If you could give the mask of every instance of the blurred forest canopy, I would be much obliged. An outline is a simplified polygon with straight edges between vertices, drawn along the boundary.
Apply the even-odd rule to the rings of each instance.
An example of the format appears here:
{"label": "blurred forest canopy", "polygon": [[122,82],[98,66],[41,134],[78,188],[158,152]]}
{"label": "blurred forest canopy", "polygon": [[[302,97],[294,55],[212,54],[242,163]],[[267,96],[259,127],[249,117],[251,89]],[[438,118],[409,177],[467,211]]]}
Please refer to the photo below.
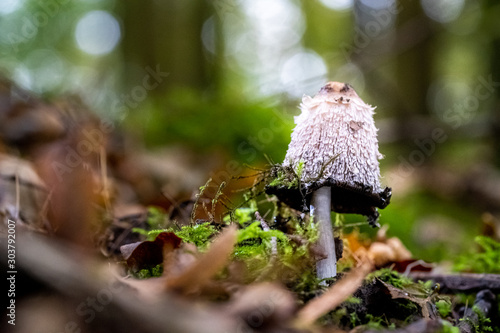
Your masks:
{"label": "blurred forest canopy", "polygon": [[500,148],[500,3],[493,0],[414,0],[410,1],[382,0],[196,0],[134,1],[5,0],[0,5],[0,71],[21,86],[49,99],[66,94],[79,96],[102,117],[112,119],[144,141],[148,147],[178,145],[205,156],[216,153],[228,160],[255,165],[266,163],[266,154],[275,162],[281,162],[285,153],[299,102],[303,94],[313,95],[328,80],[349,82],[367,103],[377,106],[376,123],[379,128],[380,150],[386,157],[382,162],[383,182],[394,189],[393,204],[383,211],[381,220],[419,255],[441,258],[443,253],[463,250],[480,230],[482,213],[500,214],[499,184]]}

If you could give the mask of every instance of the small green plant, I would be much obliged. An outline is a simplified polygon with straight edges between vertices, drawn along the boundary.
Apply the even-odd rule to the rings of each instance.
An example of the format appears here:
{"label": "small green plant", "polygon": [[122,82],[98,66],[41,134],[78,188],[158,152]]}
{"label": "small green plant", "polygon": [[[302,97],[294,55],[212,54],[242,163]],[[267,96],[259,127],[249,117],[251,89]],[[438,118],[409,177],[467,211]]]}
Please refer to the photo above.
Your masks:
{"label": "small green plant", "polygon": [[352,296],[350,296],[345,302],[345,303],[354,305],[358,305],[361,304],[362,300],[359,298]]}
{"label": "small green plant", "polygon": [[301,178],[303,170],[304,170],[304,161],[301,160],[297,165],[294,171],[295,171],[295,173],[299,179]]}
{"label": "small green plant", "polygon": [[476,323],[471,321],[470,317],[461,318],[460,321],[465,321],[469,322],[474,329],[474,332],[479,333],[489,332],[493,332],[493,328],[489,325],[491,322],[491,320],[485,316],[483,312],[475,305],[474,305],[472,309],[474,311],[478,318],[478,322]]}
{"label": "small green plant", "polygon": [[195,244],[199,249],[203,250],[208,246],[209,240],[213,235],[217,233],[217,229],[208,222],[205,223],[189,225],[184,226],[177,230],[173,228],[161,229],[156,229],[148,231],[140,228],[133,228],[132,231],[146,236],[146,240],[150,241],[154,241],[159,234],[163,232],[173,232],[180,238],[185,242]]}
{"label": "small green plant", "polygon": [[132,228],[132,232],[138,233],[144,235],[148,241],[153,241],[158,234],[166,230],[162,228],[164,228],[168,219],[166,212],[162,208],[154,206],[148,206],[147,209],[147,216],[146,223],[147,225],[145,229],[141,228]]}
{"label": "small green plant", "polygon": [[170,229],[160,229],[148,230],[150,231],[140,228],[132,228],[132,232],[138,233],[143,235],[146,236],[146,241],[154,241],[159,234],[163,232],[170,231]]}
{"label": "small green plant", "polygon": [[368,321],[365,325],[367,328],[372,329],[379,330],[384,328],[395,329],[395,327],[394,323],[388,323],[386,319],[380,316],[381,317],[374,316],[370,314],[366,314],[366,319],[368,319]]}
{"label": "small green plant", "polygon": [[238,208],[231,212],[231,215],[227,215],[223,218],[225,223],[229,223],[232,221],[230,220],[236,221],[242,226],[248,225],[248,223],[253,221],[254,219],[254,215],[257,210],[257,206],[255,202],[255,200],[249,200],[248,202],[250,206],[248,207],[242,207]]}
{"label": "small green plant", "polygon": [[272,187],[283,186],[289,188],[287,189],[295,188],[299,187],[299,181],[301,177],[304,167],[304,161],[299,161],[295,167],[278,165],[273,166],[275,177],[269,182],[269,186]]}
{"label": "small green plant", "polygon": [[481,332],[493,332],[493,328],[490,326],[491,322],[491,319],[486,317],[482,311],[476,306],[473,306],[473,310],[478,316],[479,321],[477,326],[475,326],[476,332],[480,333]]}
{"label": "small green plant", "polygon": [[157,266],[145,269],[142,269],[135,273],[133,273],[134,277],[138,278],[139,279],[146,279],[154,277],[159,277],[162,275],[163,271],[163,264],[158,264]]}
{"label": "small green plant", "polygon": [[147,223],[151,229],[157,229],[161,228],[165,226],[165,222],[169,219],[166,213],[162,208],[154,206],[149,206],[147,209],[147,219],[146,221]]}
{"label": "small green plant", "polygon": [[454,270],[462,272],[488,273],[495,274],[500,274],[500,243],[486,236],[476,236],[475,241],[480,247],[482,251],[467,254],[459,257],[454,266]]}
{"label": "small green plant", "polygon": [[195,244],[199,249],[204,250],[208,245],[210,239],[213,235],[217,233],[216,228],[208,222],[205,223],[183,226],[180,230],[176,231],[170,229],[168,230],[173,232],[180,238],[185,242]]}
{"label": "small green plant", "polygon": [[451,314],[452,308],[451,301],[448,299],[439,299],[435,304],[439,314],[441,318],[445,318],[449,316]]}
{"label": "small green plant", "polygon": [[453,326],[450,322],[443,320],[442,319],[441,324],[442,324],[441,333],[459,333],[460,331],[459,327]]}
{"label": "small green plant", "polygon": [[366,279],[370,281],[377,278],[384,282],[388,283],[397,288],[403,289],[404,288],[413,285],[414,283],[410,278],[406,277],[395,271],[389,268],[383,268],[368,275]]}

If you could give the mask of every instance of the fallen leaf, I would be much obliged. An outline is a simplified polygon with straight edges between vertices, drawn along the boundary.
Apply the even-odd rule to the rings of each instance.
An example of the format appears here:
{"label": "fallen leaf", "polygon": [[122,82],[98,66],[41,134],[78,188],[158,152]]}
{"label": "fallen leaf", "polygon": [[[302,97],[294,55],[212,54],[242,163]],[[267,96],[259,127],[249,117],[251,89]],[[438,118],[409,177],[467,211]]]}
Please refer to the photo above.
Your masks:
{"label": "fallen leaf", "polygon": [[422,315],[424,319],[437,319],[437,312],[432,300],[433,295],[415,292],[409,288],[408,290],[404,290],[393,286],[381,280],[377,279],[377,282],[381,284],[385,288],[387,293],[394,299],[406,299],[416,304],[420,307]]}
{"label": "fallen leaf", "polygon": [[162,232],[156,237],[154,241],[148,241],[138,242],[121,246],[120,250],[124,258],[127,262],[127,265],[134,270],[138,270],[147,267],[152,267],[163,262],[164,256],[180,246],[182,240],[172,232]]}
{"label": "fallen leaf", "polygon": [[367,254],[374,263],[376,267],[383,267],[390,263],[398,262],[408,260],[412,258],[412,254],[403,244],[397,237],[393,237],[388,239],[384,238],[378,238],[381,240],[371,243],[367,251],[364,247],[359,247],[356,251],[356,255],[367,252]]}

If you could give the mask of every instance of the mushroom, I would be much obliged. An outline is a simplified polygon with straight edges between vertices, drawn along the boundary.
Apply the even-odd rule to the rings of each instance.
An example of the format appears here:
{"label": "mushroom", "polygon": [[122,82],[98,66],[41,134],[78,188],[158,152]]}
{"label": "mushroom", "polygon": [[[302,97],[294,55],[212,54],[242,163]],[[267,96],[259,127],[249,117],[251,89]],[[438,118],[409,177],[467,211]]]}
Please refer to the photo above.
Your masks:
{"label": "mushroom", "polygon": [[380,184],[379,160],[383,157],[378,151],[377,130],[373,121],[374,108],[362,101],[352,87],[348,83],[329,82],[319,90],[315,97],[304,96],[300,107],[302,112],[295,119],[296,126],[291,136],[291,140],[284,162],[279,168],[293,174],[296,180],[293,184],[288,174],[288,182],[275,182],[267,186],[266,193],[274,194],[283,202],[296,209],[303,211],[309,210],[319,228],[320,237],[317,243],[327,258],[317,261],[317,276],[321,279],[336,277],[336,259],[335,246],[330,215],[332,210],[339,213],[353,213],[366,215],[371,226],[379,226],[377,221],[379,216],[376,208],[384,208],[390,203],[391,189],[387,187],[383,190]]}

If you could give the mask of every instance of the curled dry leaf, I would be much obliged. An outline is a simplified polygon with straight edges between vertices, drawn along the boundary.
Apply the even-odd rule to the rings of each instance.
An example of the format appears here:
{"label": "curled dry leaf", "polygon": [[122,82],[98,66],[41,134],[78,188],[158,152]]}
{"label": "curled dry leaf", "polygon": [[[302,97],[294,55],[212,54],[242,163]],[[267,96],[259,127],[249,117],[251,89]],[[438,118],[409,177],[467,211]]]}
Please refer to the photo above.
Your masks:
{"label": "curled dry leaf", "polygon": [[381,230],[377,235],[377,241],[370,244],[366,242],[363,243],[359,241],[360,237],[356,232],[346,236],[347,242],[349,245],[349,249],[354,253],[354,257],[358,257],[366,255],[371,259],[376,267],[382,267],[390,263],[395,263],[407,261],[412,258],[412,254],[397,237],[387,238],[385,234],[384,227],[382,227]]}
{"label": "curled dry leaf", "polygon": [[421,310],[422,317],[425,319],[434,319],[438,318],[437,311],[433,304],[432,299],[434,295],[430,294],[423,297],[420,294],[412,292],[409,288],[404,290],[393,286],[387,283],[377,279],[377,283],[383,286],[384,292],[390,295],[392,299],[406,299],[418,305]]}
{"label": "curled dry leaf", "polygon": [[152,267],[163,262],[164,256],[180,246],[182,240],[172,232],[162,232],[156,237],[154,241],[146,241],[129,244],[121,246],[120,250],[129,267],[135,270],[141,269],[147,267]]}
{"label": "curled dry leaf", "polygon": [[402,261],[411,259],[412,255],[411,253],[396,236],[388,239],[384,242],[375,242],[371,244],[368,250],[368,255],[377,267],[382,267],[389,263]]}
{"label": "curled dry leaf", "polygon": [[298,312],[296,321],[295,323],[298,328],[305,328],[311,325],[322,316],[334,309],[347,299],[361,286],[364,279],[373,270],[373,264],[368,257],[364,257],[364,258],[360,265],[327,290],[326,292],[309,302]]}

